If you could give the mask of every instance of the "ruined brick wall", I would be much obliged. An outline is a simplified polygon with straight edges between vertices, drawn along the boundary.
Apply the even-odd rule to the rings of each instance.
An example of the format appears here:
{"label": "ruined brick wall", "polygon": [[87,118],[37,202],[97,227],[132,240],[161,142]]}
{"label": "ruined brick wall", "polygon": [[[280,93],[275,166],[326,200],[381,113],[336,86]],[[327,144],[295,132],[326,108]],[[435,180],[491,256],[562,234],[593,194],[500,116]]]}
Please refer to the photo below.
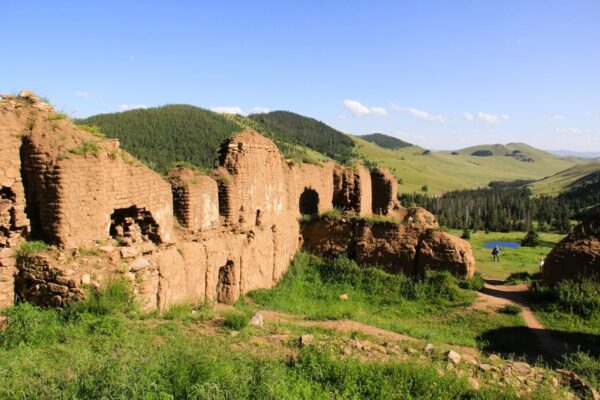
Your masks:
{"label": "ruined brick wall", "polygon": [[[272,141],[251,130],[237,133],[221,148],[221,165],[208,177],[184,168],[173,171],[167,181],[141,164],[119,148],[118,141],[99,138],[79,129],[38,99],[29,96],[16,102],[21,110],[8,112],[15,121],[0,120],[0,137],[6,145],[0,149],[0,189],[0,305],[13,303],[13,269],[1,269],[14,266],[12,255],[21,235],[29,231],[59,246],[31,259],[20,259],[15,287],[17,296],[44,305],[64,306],[83,294],[82,286],[102,287],[115,275],[128,279],[146,309],[163,309],[179,303],[213,301],[232,303],[249,290],[273,287],[285,272],[302,242],[298,218],[303,214],[318,214],[335,206],[354,214],[364,215],[373,212],[372,189],[385,194],[375,204],[376,212],[390,211],[395,185],[384,171],[372,176],[362,165],[346,168],[334,164],[293,166],[285,161]],[[305,242],[329,244],[332,250],[368,263],[378,263],[399,270],[397,259],[417,257],[404,247],[418,248],[405,230],[392,230],[364,225],[341,225],[304,238]],[[446,241],[434,239],[427,249],[452,247]],[[182,226],[174,230],[173,221],[174,211]],[[439,261],[430,253],[430,262]]]}
{"label": "ruined brick wall", "polygon": [[169,172],[169,179],[172,189],[175,215],[181,225],[193,231],[198,231],[211,229],[219,224],[219,195],[217,182],[213,179],[198,172],[184,168],[179,168]]}
{"label": "ruined brick wall", "polygon": [[333,184],[334,170],[341,168],[333,163],[327,163],[321,166],[309,164],[304,164],[292,167],[290,180],[289,181],[292,186],[290,191],[291,197],[289,203],[289,211],[291,215],[312,215],[324,212],[333,208],[333,202],[334,188]]}
{"label": "ruined brick wall", "polygon": [[379,168],[371,173],[372,195],[372,210],[374,214],[388,215],[394,208],[397,202],[397,190],[398,186],[396,178],[386,169],[382,168]]}
{"label": "ruined brick wall", "polygon": [[74,128],[67,120],[58,124],[41,116],[33,120],[30,132],[24,140],[23,147],[26,188],[32,212],[30,216],[47,240],[68,247],[78,247],[115,236],[114,230],[125,219],[132,222],[129,227],[139,223],[141,232],[136,233],[140,240],[146,239],[158,242],[170,241],[172,236],[172,199],[170,185],[158,175],[142,165],[120,149],[117,140],[104,140]]}
{"label": "ruined brick wall", "polygon": [[231,202],[228,218],[232,221],[246,227],[263,223],[271,223],[267,220],[287,215],[288,209],[289,186],[288,181],[290,168],[281,155],[275,144],[270,140],[254,131],[244,131],[235,135],[225,143],[221,151],[221,164],[230,174],[227,190],[231,192],[228,196]]}
{"label": "ruined brick wall", "polygon": [[343,211],[359,215],[367,215],[372,213],[372,198],[371,175],[367,168],[360,164],[358,164],[350,168],[339,168],[334,170],[334,186],[333,205]]}
{"label": "ruined brick wall", "polygon": [[21,166],[20,153],[22,130],[27,123],[27,117],[18,111],[22,106],[20,102],[6,96],[0,104],[0,308],[12,305],[14,298],[14,286],[13,282],[15,271],[15,264],[14,253],[19,245],[22,236],[27,235],[29,228],[29,221],[25,213],[26,201],[21,176]]}

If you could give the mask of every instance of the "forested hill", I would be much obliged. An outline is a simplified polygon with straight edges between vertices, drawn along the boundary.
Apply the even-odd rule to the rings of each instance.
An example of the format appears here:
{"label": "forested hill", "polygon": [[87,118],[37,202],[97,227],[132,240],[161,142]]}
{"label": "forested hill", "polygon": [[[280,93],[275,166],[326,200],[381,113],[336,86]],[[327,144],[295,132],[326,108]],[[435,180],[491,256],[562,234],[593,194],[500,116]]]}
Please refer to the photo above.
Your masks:
{"label": "forested hill", "polygon": [[374,134],[361,135],[360,138],[369,142],[374,143],[383,148],[392,149],[398,149],[412,146],[412,144],[391,136],[386,135],[381,133],[372,133]]}
{"label": "forested hill", "polygon": [[176,162],[187,162],[202,168],[210,168],[214,165],[218,158],[217,150],[223,141],[242,128],[239,124],[211,111],[188,105],[168,105],[163,107],[144,109],[139,109],[123,112],[97,115],[75,122],[81,124],[98,126],[107,137],[119,139],[123,148],[128,151],[154,169],[159,172],[164,173]]}
{"label": "forested hill", "polygon": [[217,150],[222,142],[234,133],[248,128],[256,130],[274,140],[286,158],[291,158],[297,161],[319,162],[329,158],[345,163],[352,158],[354,143],[349,137],[317,120],[289,112],[279,111],[263,114],[256,114],[248,117],[221,114],[189,105],[169,105],[161,107],[98,115],[75,121],[77,124],[97,126],[108,137],[119,139],[123,148],[160,173],[166,173],[175,163],[186,162],[205,169],[213,168],[218,158]]}
{"label": "forested hill", "polygon": [[257,122],[264,133],[281,141],[307,147],[326,155],[331,158],[343,163],[349,161],[353,156],[354,141],[345,134],[315,119],[290,112],[284,111],[275,111],[264,114],[257,114],[251,115],[247,118]]}

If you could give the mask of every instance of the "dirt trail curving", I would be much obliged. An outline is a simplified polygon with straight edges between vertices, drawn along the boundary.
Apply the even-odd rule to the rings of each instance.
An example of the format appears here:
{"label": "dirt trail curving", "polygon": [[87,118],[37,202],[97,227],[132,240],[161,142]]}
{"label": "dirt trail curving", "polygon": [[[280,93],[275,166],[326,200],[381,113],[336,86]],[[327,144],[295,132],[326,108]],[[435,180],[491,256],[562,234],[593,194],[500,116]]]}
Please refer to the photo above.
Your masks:
{"label": "dirt trail curving", "polygon": [[555,357],[559,357],[568,352],[572,351],[572,346],[552,336],[548,330],[542,325],[533,312],[530,307],[530,302],[528,288],[527,284],[509,285],[505,285],[500,281],[487,279],[483,288],[478,294],[478,298],[474,308],[483,310],[489,308],[496,309],[505,305],[519,305],[522,309],[522,316],[526,326],[532,330],[539,342],[543,350]]}

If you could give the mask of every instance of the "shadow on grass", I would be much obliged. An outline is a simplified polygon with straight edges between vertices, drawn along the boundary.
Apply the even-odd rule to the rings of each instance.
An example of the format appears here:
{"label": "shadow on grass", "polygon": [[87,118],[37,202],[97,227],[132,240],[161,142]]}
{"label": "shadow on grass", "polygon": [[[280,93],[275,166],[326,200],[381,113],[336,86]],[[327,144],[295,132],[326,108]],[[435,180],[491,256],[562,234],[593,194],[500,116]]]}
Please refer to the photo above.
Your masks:
{"label": "shadow on grass", "polygon": [[[505,327],[487,331],[476,338],[484,352],[499,353],[505,355],[513,355],[519,358],[523,358],[530,362],[542,360],[550,365],[556,365],[560,358],[543,350],[536,336],[536,330],[525,327]],[[579,351],[585,352],[596,357],[600,357],[600,335],[587,334],[567,332],[552,330],[546,330],[549,334],[565,343],[563,355]]]}

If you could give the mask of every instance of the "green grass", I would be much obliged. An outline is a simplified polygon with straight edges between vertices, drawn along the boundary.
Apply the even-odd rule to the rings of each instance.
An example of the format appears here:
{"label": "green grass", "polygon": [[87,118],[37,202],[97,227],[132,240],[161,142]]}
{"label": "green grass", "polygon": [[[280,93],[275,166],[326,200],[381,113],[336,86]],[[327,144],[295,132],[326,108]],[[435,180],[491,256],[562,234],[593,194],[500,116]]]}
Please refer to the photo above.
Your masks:
{"label": "green grass", "polygon": [[[472,247],[476,263],[476,270],[482,274],[484,278],[504,280],[512,273],[525,272],[532,274],[539,272],[539,265],[540,259],[546,257],[552,249],[564,236],[559,234],[539,232],[542,243],[540,247],[523,247],[516,249],[503,248],[499,263],[492,260],[491,249],[484,249],[484,244],[489,241],[503,241],[520,243],[525,234],[522,232],[510,232],[506,233],[477,231],[478,232],[471,232],[471,238],[469,241]],[[448,230],[452,235],[460,236],[463,231],[457,230]]]}
{"label": "green grass", "polygon": [[74,148],[69,149],[68,152],[73,154],[87,156],[89,153],[96,157],[98,156],[102,148],[98,143],[91,141],[84,141],[81,146]]}
{"label": "green grass", "polygon": [[235,330],[240,330],[244,328],[248,325],[250,318],[247,314],[239,311],[234,311],[223,314],[225,318],[222,324],[226,327]]}
{"label": "green grass", "polygon": [[41,241],[24,241],[15,252],[15,257],[17,258],[28,257],[32,257],[39,253],[46,251],[50,247],[45,242]]}
{"label": "green grass", "polygon": [[[517,397],[510,389],[497,387],[492,381],[492,387],[474,391],[465,378],[449,373],[440,378],[435,363],[401,362],[364,362],[354,358],[342,359],[335,347],[311,345],[300,349],[292,343],[283,348],[260,352],[244,350],[243,334],[236,337],[218,331],[208,335],[197,334],[191,322],[174,319],[137,318],[131,298],[121,283],[113,282],[88,304],[84,303],[70,310],[43,309],[24,303],[4,311],[11,321],[10,325],[0,332],[0,399],[7,399],[293,399],[426,398],[432,399],[485,398],[513,399]],[[551,393],[544,391],[531,394],[536,398],[552,398]]]}
{"label": "green grass", "polygon": [[103,139],[107,137],[102,131],[100,127],[92,125],[85,125],[81,124],[83,125],[79,125],[76,127],[87,132],[99,138]]}
{"label": "green grass", "polygon": [[60,112],[56,112],[58,113],[55,113],[48,115],[47,119],[49,120],[47,121],[54,121],[58,120],[69,119],[69,117],[67,114]]}
{"label": "green grass", "polygon": [[522,310],[523,309],[519,306],[511,304],[508,304],[498,309],[499,314],[500,313],[510,315],[517,315],[521,314]]}
{"label": "green grass", "polygon": [[[475,347],[493,347],[494,343],[485,337],[487,331],[513,327],[523,327],[521,317],[465,309],[471,305],[475,297],[474,291],[459,289],[457,281],[448,274],[440,273],[431,275],[424,281],[417,281],[402,275],[392,275],[375,268],[360,267],[353,262],[343,258],[330,262],[299,252],[284,278],[274,289],[253,291],[250,295],[258,305],[300,315],[312,320],[337,319],[351,319],[375,326],[434,342],[456,344]],[[343,301],[338,298],[343,293],[348,294],[349,300]]]}

